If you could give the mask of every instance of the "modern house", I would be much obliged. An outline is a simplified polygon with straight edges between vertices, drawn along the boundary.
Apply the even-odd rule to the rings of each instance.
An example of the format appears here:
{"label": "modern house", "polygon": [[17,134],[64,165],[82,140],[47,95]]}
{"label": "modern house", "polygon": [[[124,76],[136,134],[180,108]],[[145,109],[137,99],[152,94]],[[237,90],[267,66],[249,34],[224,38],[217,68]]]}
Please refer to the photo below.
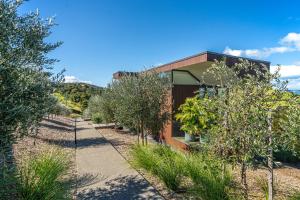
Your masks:
{"label": "modern house", "polygon": [[[186,98],[194,96],[196,91],[205,90],[205,91],[215,93],[217,89],[218,83],[212,78],[206,77],[205,84],[203,84],[203,73],[213,64],[215,60],[226,60],[227,66],[231,66],[238,62],[240,58],[247,60],[252,63],[257,64],[262,64],[268,67],[270,66],[270,62],[265,61],[239,57],[232,56],[213,52],[206,51],[202,53],[171,62],[154,68],[157,72],[164,73],[169,73],[171,77],[172,81],[172,87],[169,93],[169,110],[172,115],[171,119],[165,126],[161,134],[161,139],[171,146],[182,149],[189,149],[189,144],[184,141],[184,133],[180,129],[178,122],[174,119],[174,115],[178,109],[179,106],[184,103]],[[134,74],[134,72],[117,72],[113,74],[114,79],[119,79],[122,75],[127,74]]]}

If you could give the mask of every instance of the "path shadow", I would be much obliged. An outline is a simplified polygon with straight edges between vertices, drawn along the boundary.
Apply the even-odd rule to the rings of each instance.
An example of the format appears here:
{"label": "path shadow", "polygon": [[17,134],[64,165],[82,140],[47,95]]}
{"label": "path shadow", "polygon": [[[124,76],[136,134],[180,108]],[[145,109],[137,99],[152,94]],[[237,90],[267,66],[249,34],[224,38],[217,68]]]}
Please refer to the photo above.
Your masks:
{"label": "path shadow", "polygon": [[44,118],[44,121],[48,121],[49,122],[54,123],[61,126],[74,127],[72,126],[74,125],[70,124],[60,121],[54,119],[50,119]]}
{"label": "path shadow", "polygon": [[[50,124],[48,124],[41,122],[40,125],[43,126],[47,128],[60,130],[65,131],[74,131],[74,126],[70,126],[66,127],[58,125]],[[78,131],[86,129],[89,129],[87,128],[81,127],[77,127],[76,130]]]}
{"label": "path shadow", "polygon": [[82,175],[81,175],[76,178],[77,182],[76,181],[77,188],[80,188],[89,186],[94,184],[100,181],[102,181],[106,179],[106,177],[104,177],[104,176],[100,174],[95,174],[87,173]]}
{"label": "path shadow", "polygon": [[153,200],[164,199],[159,196],[156,190],[148,184],[145,180],[140,178],[137,176],[125,176],[123,177],[119,177],[106,182],[102,188],[92,189],[88,189],[81,191],[77,194],[77,199],[80,200],[129,200],[142,199]]}
{"label": "path shadow", "polygon": [[63,131],[74,131],[74,127],[72,126],[65,127],[65,126],[50,124],[48,124],[41,122],[40,125],[47,128],[51,129],[55,129]]}
{"label": "path shadow", "polygon": [[[96,138],[78,139],[77,140],[77,148],[95,147],[98,146],[107,145],[109,144],[104,138],[94,137]],[[37,136],[34,138],[50,143],[48,144],[52,144],[65,148],[74,148],[75,146],[75,140],[56,139],[52,139],[44,138]]]}
{"label": "path shadow", "polygon": [[109,139],[109,141],[112,145],[113,143],[113,146],[120,146],[129,145],[133,145],[130,143],[125,141],[118,138],[111,138],[113,139]]}

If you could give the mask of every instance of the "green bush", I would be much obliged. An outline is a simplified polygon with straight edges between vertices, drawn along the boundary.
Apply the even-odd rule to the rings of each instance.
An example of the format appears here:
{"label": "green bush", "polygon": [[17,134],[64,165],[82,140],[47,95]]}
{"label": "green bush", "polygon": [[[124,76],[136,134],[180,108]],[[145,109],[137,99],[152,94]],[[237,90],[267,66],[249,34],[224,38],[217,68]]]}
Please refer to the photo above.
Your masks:
{"label": "green bush", "polygon": [[103,119],[101,114],[99,113],[95,113],[93,114],[92,115],[92,121],[97,124],[99,124],[103,122]]}
{"label": "green bush", "polygon": [[63,176],[67,174],[70,165],[68,157],[61,151],[56,149],[52,149],[43,152],[34,157],[35,158],[27,159],[19,168],[19,185],[18,189],[21,197],[26,200],[42,200],[70,199],[70,186],[69,182],[63,179]]}

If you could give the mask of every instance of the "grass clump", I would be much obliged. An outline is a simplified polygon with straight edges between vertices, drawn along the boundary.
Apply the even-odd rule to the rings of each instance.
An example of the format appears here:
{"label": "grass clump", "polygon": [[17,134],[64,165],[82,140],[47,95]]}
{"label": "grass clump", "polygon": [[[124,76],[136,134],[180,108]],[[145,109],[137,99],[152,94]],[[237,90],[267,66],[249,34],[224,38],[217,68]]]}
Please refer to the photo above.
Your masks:
{"label": "grass clump", "polygon": [[160,145],[151,146],[147,146],[135,145],[133,148],[133,162],[137,167],[142,168],[150,172],[155,175],[163,181],[167,187],[175,191],[178,190],[181,183],[182,177],[182,170],[179,155],[171,150],[169,147],[165,147]]}
{"label": "grass clump", "polygon": [[231,199],[229,194],[230,186],[232,182],[232,177],[229,171],[223,168],[223,164],[217,158],[211,157],[207,155],[197,154],[193,154],[188,156],[186,160],[186,165],[185,169],[187,174],[190,178],[194,184],[190,189],[190,192],[193,193],[201,199],[206,200],[214,199],[215,200],[222,200]]}
{"label": "grass clump", "polygon": [[212,199],[217,200],[231,199],[229,193],[231,189],[232,177],[228,170],[222,170],[222,164],[218,159],[200,154],[185,154],[174,151],[168,147],[161,145],[157,145],[143,146],[137,145],[133,147],[132,153],[133,157],[133,162],[136,167],[142,168],[150,172],[160,178],[168,188],[178,192],[183,185],[188,188],[187,191],[189,196],[197,197],[203,200],[208,200]]}
{"label": "grass clump", "polygon": [[43,152],[27,160],[19,166],[19,192],[22,199],[29,200],[48,200],[61,199],[59,200],[67,199],[71,199],[70,192],[70,183],[63,178],[68,172],[70,165],[70,160],[67,155],[60,150],[56,149],[51,149]]}

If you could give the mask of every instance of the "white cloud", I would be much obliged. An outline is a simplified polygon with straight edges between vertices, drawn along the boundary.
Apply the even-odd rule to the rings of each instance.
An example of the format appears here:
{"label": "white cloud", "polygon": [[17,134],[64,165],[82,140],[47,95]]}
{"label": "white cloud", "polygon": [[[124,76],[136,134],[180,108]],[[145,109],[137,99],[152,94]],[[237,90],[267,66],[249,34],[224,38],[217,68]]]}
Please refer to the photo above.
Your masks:
{"label": "white cloud", "polygon": [[87,81],[81,80],[77,78],[74,76],[66,76],[64,77],[65,79],[65,83],[86,83],[91,84],[92,82],[91,81]]}
{"label": "white cloud", "polygon": [[[288,86],[287,84],[288,89],[293,90],[300,90],[300,65],[283,65],[279,67],[281,68],[280,69],[281,79],[286,80],[288,80]],[[270,69],[271,72],[275,72],[278,66],[271,66]]]}
{"label": "white cloud", "polygon": [[159,62],[157,64],[156,62],[153,66],[155,67],[163,65],[163,63]]}
{"label": "white cloud", "polygon": [[300,50],[300,33],[299,33],[291,32],[293,33],[288,33],[285,37],[280,40],[280,42],[283,46],[284,45],[295,47],[299,50]]}
{"label": "white cloud", "polygon": [[292,79],[288,79],[288,85],[287,86],[289,90],[300,90],[300,77],[298,78]]}
{"label": "white cloud", "polygon": [[228,47],[226,47],[223,53],[235,56],[241,56],[243,52],[243,50],[234,50]]}
{"label": "white cloud", "polygon": [[300,51],[300,33],[295,33],[291,32],[293,33],[289,33],[279,41],[280,46],[266,48],[258,49],[247,49],[243,50],[239,49],[232,49],[228,46],[224,49],[223,53],[235,56],[240,56],[257,57],[259,58],[266,57],[270,56],[272,54],[279,53],[283,53],[296,51]]}
{"label": "white cloud", "polygon": [[[281,65],[280,68],[280,73],[282,78],[297,77],[299,76],[300,78],[300,65]],[[277,68],[279,66],[271,66],[270,69],[271,72],[274,72]]]}

